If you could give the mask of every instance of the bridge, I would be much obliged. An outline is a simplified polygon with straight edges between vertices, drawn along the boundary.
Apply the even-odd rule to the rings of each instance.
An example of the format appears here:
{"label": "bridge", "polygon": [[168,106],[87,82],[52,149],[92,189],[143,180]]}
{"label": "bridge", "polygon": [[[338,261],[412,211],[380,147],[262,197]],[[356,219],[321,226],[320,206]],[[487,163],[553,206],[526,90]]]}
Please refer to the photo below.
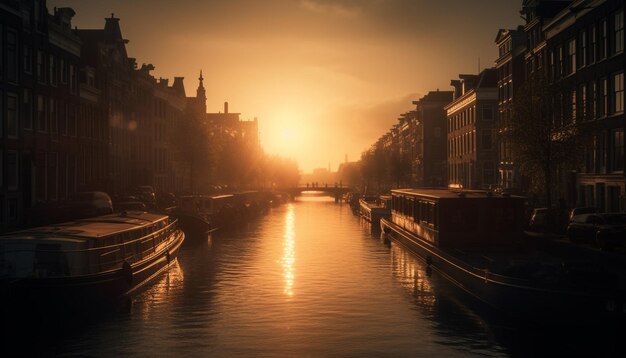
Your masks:
{"label": "bridge", "polygon": [[324,185],[322,186],[301,186],[289,188],[284,190],[285,192],[289,193],[292,197],[301,196],[303,192],[321,192],[329,196],[334,197],[336,201],[340,200],[344,194],[353,190],[352,188],[344,186],[328,186]]}

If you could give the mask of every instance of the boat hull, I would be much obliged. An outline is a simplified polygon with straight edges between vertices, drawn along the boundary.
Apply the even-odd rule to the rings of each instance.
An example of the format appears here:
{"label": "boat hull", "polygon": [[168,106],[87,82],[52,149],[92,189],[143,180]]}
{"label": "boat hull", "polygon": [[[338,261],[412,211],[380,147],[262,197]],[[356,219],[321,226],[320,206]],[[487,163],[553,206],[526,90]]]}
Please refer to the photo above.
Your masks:
{"label": "boat hull", "polygon": [[179,249],[185,239],[185,235],[182,231],[178,230],[173,233],[172,239],[153,254],[143,259],[130,264],[126,263],[119,269],[93,274],[71,277],[25,278],[2,282],[2,306],[5,310],[9,307],[26,307],[30,310],[51,309],[66,311],[83,310],[87,308],[101,308],[103,304],[108,304],[121,301],[145,286],[176,262]]}
{"label": "boat hull", "polygon": [[178,220],[179,226],[184,232],[186,237],[185,242],[186,245],[195,244],[208,241],[211,230],[211,225],[208,220],[198,215],[187,213],[175,213],[174,215]]}
{"label": "boat hull", "polygon": [[561,288],[554,287],[536,286],[483,270],[479,270],[414,235],[388,220],[381,219],[381,230],[389,235],[391,239],[416,254],[426,262],[430,268],[443,276],[467,293],[490,306],[497,311],[513,318],[525,320],[535,320],[543,322],[547,319],[553,321],[572,321],[585,322],[598,319],[616,319],[623,320],[625,316],[626,302],[622,293],[618,291],[608,292],[602,292]]}

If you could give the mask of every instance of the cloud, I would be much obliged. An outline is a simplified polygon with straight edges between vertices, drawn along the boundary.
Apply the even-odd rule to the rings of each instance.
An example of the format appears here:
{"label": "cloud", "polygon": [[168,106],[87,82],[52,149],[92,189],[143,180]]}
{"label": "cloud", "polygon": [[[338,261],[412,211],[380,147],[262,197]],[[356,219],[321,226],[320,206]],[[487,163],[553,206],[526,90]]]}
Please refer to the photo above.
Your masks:
{"label": "cloud", "polygon": [[312,12],[317,13],[336,16],[340,17],[351,18],[358,17],[361,13],[361,8],[353,5],[351,6],[334,2],[331,2],[319,0],[300,0],[300,6],[305,9]]}

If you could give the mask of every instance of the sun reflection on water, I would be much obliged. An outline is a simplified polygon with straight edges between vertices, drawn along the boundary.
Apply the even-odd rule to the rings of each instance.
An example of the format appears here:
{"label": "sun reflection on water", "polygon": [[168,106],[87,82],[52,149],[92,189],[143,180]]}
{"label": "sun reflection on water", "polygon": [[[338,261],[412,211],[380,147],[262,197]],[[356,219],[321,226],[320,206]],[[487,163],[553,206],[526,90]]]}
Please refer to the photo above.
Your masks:
{"label": "sun reflection on water", "polygon": [[283,255],[280,261],[283,268],[283,276],[285,281],[284,294],[290,297],[293,296],[293,288],[295,276],[294,270],[295,256],[295,234],[294,227],[295,217],[293,204],[289,204],[285,216],[285,227],[283,247]]}

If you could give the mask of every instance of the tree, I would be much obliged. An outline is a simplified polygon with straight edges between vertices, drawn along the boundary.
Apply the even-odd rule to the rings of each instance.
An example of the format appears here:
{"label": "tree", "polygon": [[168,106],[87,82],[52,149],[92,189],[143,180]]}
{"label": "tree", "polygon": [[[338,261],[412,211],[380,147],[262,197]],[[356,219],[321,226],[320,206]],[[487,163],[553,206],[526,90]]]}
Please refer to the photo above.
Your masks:
{"label": "tree", "polygon": [[510,142],[514,161],[517,165],[520,173],[530,180],[530,191],[543,198],[547,208],[552,208],[558,170],[574,165],[579,157],[583,140],[578,124],[571,108],[571,101],[568,107],[564,98],[569,99],[558,85],[549,82],[545,75],[540,72],[535,72],[519,89],[515,94],[512,110],[512,120],[504,124],[501,133]]}
{"label": "tree", "polygon": [[181,161],[187,164],[189,168],[189,189],[193,193],[197,188],[201,178],[207,178],[213,163],[212,156],[213,158],[212,143],[204,123],[199,116],[186,112],[179,122],[176,123],[172,138],[175,148],[177,148],[177,155]]}

